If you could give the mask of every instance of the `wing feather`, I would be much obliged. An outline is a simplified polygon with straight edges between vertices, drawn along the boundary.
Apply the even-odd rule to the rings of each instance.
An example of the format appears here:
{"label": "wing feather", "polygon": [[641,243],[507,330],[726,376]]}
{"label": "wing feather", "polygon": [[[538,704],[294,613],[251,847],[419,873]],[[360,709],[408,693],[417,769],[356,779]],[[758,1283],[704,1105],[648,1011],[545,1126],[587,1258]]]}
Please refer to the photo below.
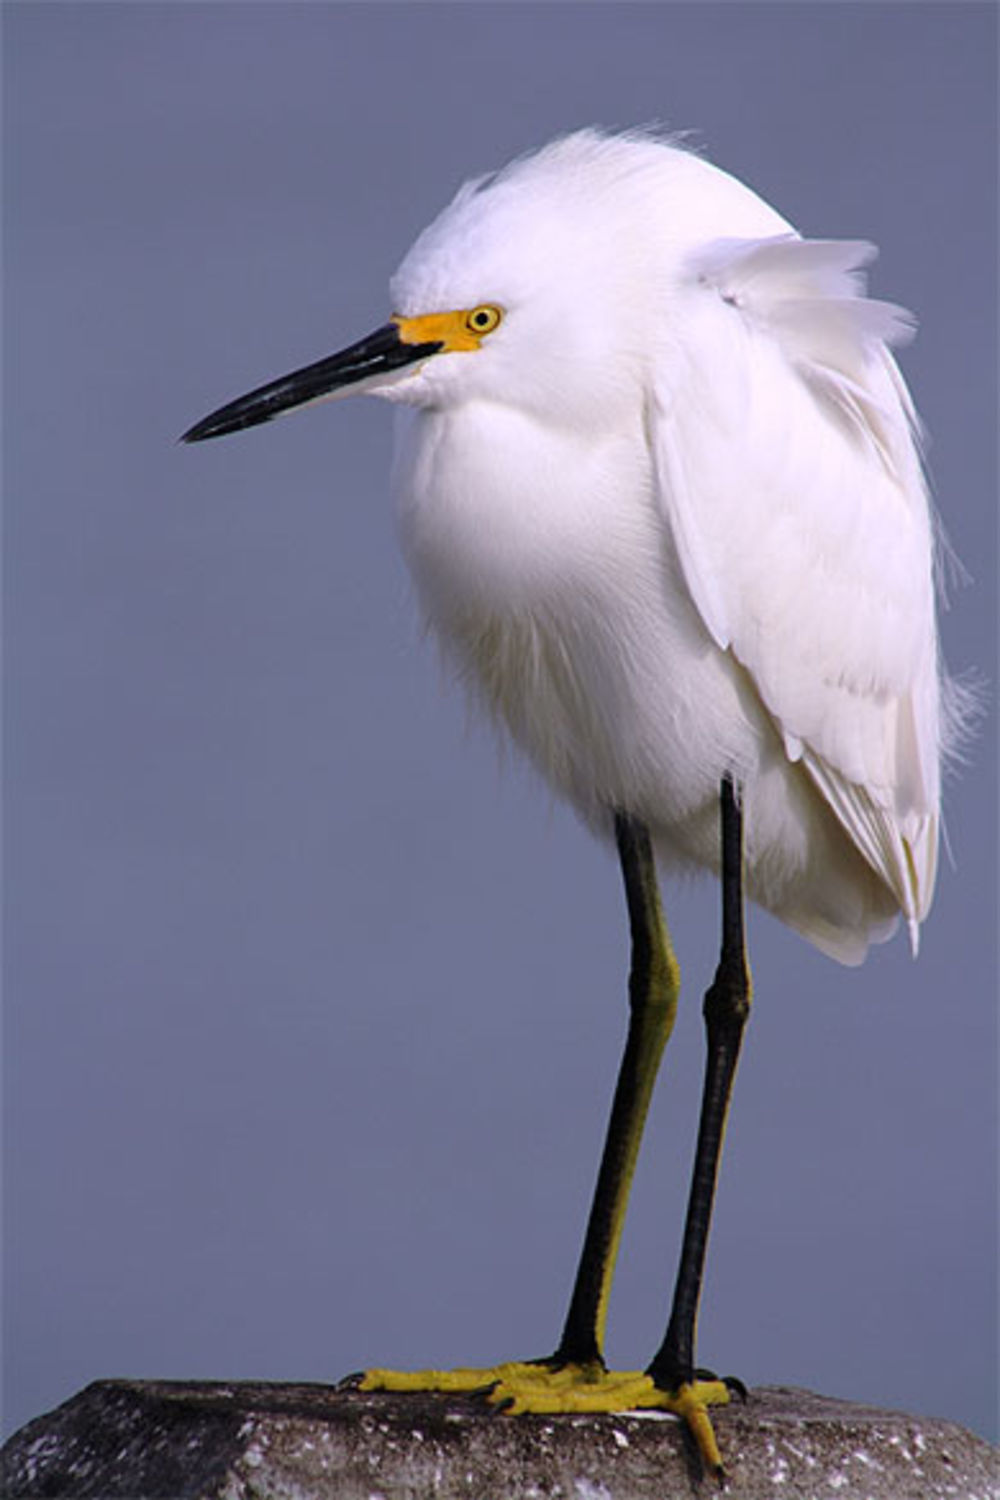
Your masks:
{"label": "wing feather", "polygon": [[939,785],[938,675],[930,507],[921,467],[912,404],[886,345],[909,336],[913,322],[901,308],[865,297],[861,268],[876,252],[863,242],[804,241],[790,235],[766,240],[715,241],[689,260],[671,338],[659,360],[651,403],[657,487],[693,600],[718,647],[730,650],[750,674],[794,761],[799,759],[862,854],[893,891],[914,932],[931,901],[935,871]]}

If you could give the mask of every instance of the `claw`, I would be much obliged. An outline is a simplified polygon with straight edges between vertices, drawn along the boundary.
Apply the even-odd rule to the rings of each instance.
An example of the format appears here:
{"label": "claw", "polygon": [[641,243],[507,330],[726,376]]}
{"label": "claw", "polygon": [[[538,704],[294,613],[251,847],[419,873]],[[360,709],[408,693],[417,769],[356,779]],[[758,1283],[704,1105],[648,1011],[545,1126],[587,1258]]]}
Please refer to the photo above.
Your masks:
{"label": "claw", "polygon": [[343,1377],[336,1383],[335,1388],[338,1392],[343,1392],[360,1389],[364,1378],[365,1371],[356,1371],[350,1373]]}
{"label": "claw", "polygon": [[740,1378],[732,1375],[720,1376],[713,1371],[703,1367],[698,1367],[693,1372],[693,1378],[699,1381],[720,1382],[724,1385],[731,1395],[737,1396],[742,1403],[748,1399],[748,1388]]}
{"label": "claw", "polygon": [[721,1489],[725,1485],[726,1475],[707,1407],[713,1401],[728,1401],[728,1392],[723,1382],[715,1382],[727,1394],[706,1399],[707,1392],[699,1397],[693,1384],[685,1382],[673,1393],[671,1409],[684,1420],[697,1448],[704,1472],[713,1476]]}

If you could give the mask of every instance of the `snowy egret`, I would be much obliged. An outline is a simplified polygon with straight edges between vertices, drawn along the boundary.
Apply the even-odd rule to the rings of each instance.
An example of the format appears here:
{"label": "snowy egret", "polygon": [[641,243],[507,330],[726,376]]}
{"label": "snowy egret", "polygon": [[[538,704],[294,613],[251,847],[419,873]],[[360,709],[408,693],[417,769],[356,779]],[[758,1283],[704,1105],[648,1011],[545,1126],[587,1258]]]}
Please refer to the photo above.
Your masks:
{"label": "snowy egret", "polygon": [[[887,347],[911,331],[907,313],[866,296],[861,269],[875,252],[868,243],[805,239],[749,188],[676,143],[647,133],[574,133],[465,186],[411,248],[392,282],[393,317],[365,340],[223,406],[184,435],[192,442],[248,428],[305,403],[364,391],[400,404],[395,481],[401,537],[427,620],[486,708],[596,833],[615,842],[623,873],[632,940],[627,1039],[575,1285],[558,1350],[548,1359],[454,1372],[366,1372],[367,1388],[469,1389],[491,1383],[493,1400],[515,1410],[570,1411],[662,1406],[686,1418],[708,1470],[724,1474],[706,1407],[726,1401],[733,1385],[695,1367],[695,1325],[720,1149],[751,988],[743,934],[743,891],[829,955],[853,965],[905,919],[913,947],[933,894],[938,837],[939,763],[952,700],[937,656],[932,525],[909,395]],[[643,1124],[678,1000],[679,973],[659,900],[656,865],[705,867],[722,875],[722,935],[720,963],[704,1002],[708,1052],[702,1111],[678,1277],[665,1338],[645,1373],[608,1373],[601,1358],[609,1291]]]}

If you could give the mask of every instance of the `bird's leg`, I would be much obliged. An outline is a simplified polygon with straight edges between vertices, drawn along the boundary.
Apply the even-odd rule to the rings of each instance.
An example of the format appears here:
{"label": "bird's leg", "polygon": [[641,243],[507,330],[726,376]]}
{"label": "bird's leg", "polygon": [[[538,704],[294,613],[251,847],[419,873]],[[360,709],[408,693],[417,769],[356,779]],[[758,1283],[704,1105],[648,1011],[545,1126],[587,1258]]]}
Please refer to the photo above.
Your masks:
{"label": "bird's leg", "polygon": [[[468,1390],[493,1384],[492,1400],[515,1411],[620,1410],[631,1402],[636,1384],[659,1401],[651,1382],[640,1371],[618,1376],[605,1374],[603,1347],[608,1299],[640,1142],[662,1053],[674,1024],[679,990],[679,971],[662,912],[650,837],[645,825],[622,812],[615,816],[615,833],[625,888],[631,935],[628,1030],[593,1201],[569,1309],[558,1349],[550,1358],[474,1369],[409,1372],[369,1370],[361,1379],[362,1388]],[[630,1397],[623,1399],[618,1387],[627,1385]]]}
{"label": "bird's leg", "polygon": [[732,779],[727,774],[721,788],[722,856],[722,942],[718,969],[704,1002],[707,1043],[706,1071],[697,1145],[680,1261],[671,1312],[664,1340],[647,1370],[657,1387],[674,1396],[691,1427],[706,1467],[722,1479],[722,1463],[700,1392],[712,1384],[697,1380],[694,1362],[697,1316],[714,1195],[730,1099],[744,1027],[750,1009],[751,985],[744,940],[742,873],[742,813]]}
{"label": "bird's leg", "polygon": [[628,908],[631,934],[631,962],[629,982],[629,1027],[578,1271],[560,1344],[550,1363],[554,1366],[603,1364],[603,1346],[609,1294],[641,1139],[663,1050],[674,1025],[679,989],[679,970],[662,913],[650,837],[645,825],[620,812],[614,822]]}

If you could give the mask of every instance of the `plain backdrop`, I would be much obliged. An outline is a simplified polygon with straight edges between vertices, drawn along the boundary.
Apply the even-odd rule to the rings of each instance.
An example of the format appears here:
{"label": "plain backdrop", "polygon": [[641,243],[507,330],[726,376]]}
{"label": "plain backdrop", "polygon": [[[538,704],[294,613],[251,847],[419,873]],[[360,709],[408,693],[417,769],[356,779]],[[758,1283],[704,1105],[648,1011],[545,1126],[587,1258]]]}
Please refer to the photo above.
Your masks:
{"label": "plain backdrop", "polygon": [[[871,238],[882,247],[872,290],[917,311],[922,328],[903,363],[931,435],[929,463],[946,531],[972,582],[953,581],[942,633],[951,666],[994,683],[996,11],[988,4],[125,5],[6,4],[6,1016],[5,1421],[10,1428],[101,1376],[331,1380],[366,1363],[443,1364],[546,1354],[560,1333],[625,1023],[626,926],[615,863],[467,713],[418,630],[387,503],[391,412],[374,401],[323,407],[214,445],[178,447],[179,432],[225,399],[358,338],[387,317],[387,278],[411,240],[464,180],[569,127],[663,122],[762,193],[809,235]],[[991,713],[946,789],[949,849],[918,963],[899,939],[855,972],[837,967],[758,912],[750,920],[757,994],[726,1148],[701,1326],[700,1358],[725,1372],[951,1417],[989,1433],[995,1414],[995,744]],[[610,1357],[643,1364],[661,1338],[678,1247],[702,1068],[700,997],[714,965],[718,893],[709,881],[666,891],[686,979],[684,1006],[653,1107],[611,1308]]]}

